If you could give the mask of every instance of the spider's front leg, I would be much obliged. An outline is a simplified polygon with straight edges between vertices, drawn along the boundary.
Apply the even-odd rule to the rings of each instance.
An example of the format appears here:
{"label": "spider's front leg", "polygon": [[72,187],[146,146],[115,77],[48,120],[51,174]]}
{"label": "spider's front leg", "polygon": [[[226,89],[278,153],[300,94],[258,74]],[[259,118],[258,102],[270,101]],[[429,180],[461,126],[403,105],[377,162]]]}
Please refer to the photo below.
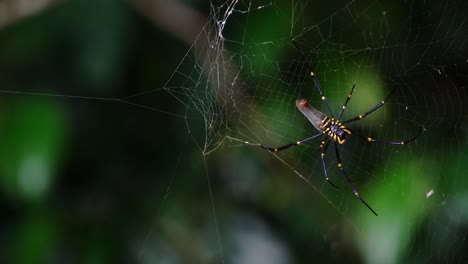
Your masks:
{"label": "spider's front leg", "polygon": [[387,97],[371,109],[363,114],[356,116],[355,117],[342,122],[344,124],[345,124],[360,120],[371,114],[377,110],[384,105],[387,100],[393,95],[396,89],[393,89]]}

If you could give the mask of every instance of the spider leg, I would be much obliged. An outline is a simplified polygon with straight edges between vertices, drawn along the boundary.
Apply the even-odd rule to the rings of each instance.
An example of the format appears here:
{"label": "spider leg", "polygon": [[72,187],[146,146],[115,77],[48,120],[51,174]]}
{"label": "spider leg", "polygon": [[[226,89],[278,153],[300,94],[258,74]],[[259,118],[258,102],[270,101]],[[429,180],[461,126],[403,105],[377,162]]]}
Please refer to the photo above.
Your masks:
{"label": "spider leg", "polygon": [[343,124],[350,123],[355,121],[360,120],[364,118],[368,115],[369,115],[384,105],[385,102],[392,96],[395,91],[395,89],[393,89],[389,95],[382,101],[375,106],[370,110],[361,115],[359,115],[355,117],[350,119],[343,122],[341,123]]}
{"label": "spider leg", "polygon": [[324,139],[321,143],[320,147],[324,149],[323,150],[321,153],[321,158],[324,172],[325,176],[325,178],[333,187],[338,188],[329,178],[327,169],[325,161],[325,157],[327,149],[331,140],[329,137],[328,139],[325,143]]}
{"label": "spider leg", "polygon": [[355,84],[353,84],[351,91],[347,97],[347,98],[343,106],[342,107],[342,108],[337,119],[340,120],[344,112],[347,105],[350,100],[352,95],[355,88]]}
{"label": "spider leg", "polygon": [[296,146],[313,139],[321,135],[323,135],[323,133],[320,133],[313,136],[294,142],[278,147],[274,148],[273,147],[269,147],[262,145],[260,145],[262,148],[271,152],[278,152],[287,149],[291,147]]}
{"label": "spider leg", "polygon": [[[313,72],[310,72],[310,74],[314,82],[315,86],[319,92],[321,97],[321,99],[326,106],[332,118],[334,117],[333,113],[322,91],[320,84],[318,80]],[[298,46],[295,40],[293,40],[294,47],[300,52],[302,57],[305,57],[304,53]]]}
{"label": "spider leg", "polygon": [[371,143],[389,144],[392,145],[404,145],[411,142],[416,140],[421,134],[424,129],[421,126],[418,133],[413,137],[412,138],[405,141],[389,141],[377,139],[373,138],[369,136],[365,136],[358,133],[353,130],[349,130],[354,134],[366,140]]}
{"label": "spider leg", "polygon": [[310,73],[310,74],[318,91],[319,91],[321,98],[321,99],[328,109],[332,118],[334,117],[333,113],[329,105],[327,100],[322,91],[320,84],[318,80],[313,72]]}
{"label": "spider leg", "polygon": [[347,174],[343,167],[338,149],[337,143],[335,142],[334,141],[336,156],[338,163],[338,167],[341,171],[346,179],[354,194],[369,210],[377,216],[379,215],[367,204],[367,203],[359,194],[354,185]]}

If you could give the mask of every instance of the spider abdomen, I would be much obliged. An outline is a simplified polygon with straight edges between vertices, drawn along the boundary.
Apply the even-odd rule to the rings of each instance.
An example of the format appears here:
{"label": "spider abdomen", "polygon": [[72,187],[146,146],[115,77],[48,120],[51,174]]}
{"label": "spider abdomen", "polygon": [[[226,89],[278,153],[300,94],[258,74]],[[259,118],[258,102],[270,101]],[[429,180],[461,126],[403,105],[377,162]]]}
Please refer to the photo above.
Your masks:
{"label": "spider abdomen", "polygon": [[323,120],[324,125],[323,123],[322,129],[323,133],[327,134],[329,137],[340,144],[344,144],[346,140],[346,137],[351,134],[351,131],[346,128],[341,122],[332,118],[325,117]]}

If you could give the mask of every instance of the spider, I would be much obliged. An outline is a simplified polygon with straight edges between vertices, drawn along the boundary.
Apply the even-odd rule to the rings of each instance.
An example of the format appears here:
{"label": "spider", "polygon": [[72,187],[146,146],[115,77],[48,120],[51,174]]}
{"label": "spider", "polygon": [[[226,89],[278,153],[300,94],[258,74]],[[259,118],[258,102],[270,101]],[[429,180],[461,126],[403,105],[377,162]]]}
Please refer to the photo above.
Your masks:
{"label": "spider", "polygon": [[355,195],[374,215],[378,215],[374,209],[361,197],[344,168],[341,159],[338,148],[339,145],[343,145],[346,141],[346,138],[352,134],[354,134],[370,143],[377,143],[395,145],[404,145],[417,139],[423,130],[421,126],[417,135],[410,139],[405,141],[389,141],[377,139],[369,136],[363,136],[344,125],[351,123],[362,119],[379,109],[394,93],[395,89],[382,101],[365,113],[354,117],[345,121],[340,121],[355,88],[355,84],[353,85],[349,94],[339,113],[338,117],[335,118],[326,98],[323,93],[319,82],[314,73],[312,71],[310,74],[319,93],[322,101],[325,105],[330,113],[330,117],[311,106],[307,100],[303,99],[296,99],[296,105],[297,107],[319,132],[319,133],[310,137],[300,140],[275,148],[259,145],[264,149],[273,152],[277,152],[282,151],[294,146],[300,145],[321,135],[325,135],[320,144],[321,152],[321,158],[325,179],[329,183],[334,187],[338,188],[329,178],[325,160],[325,156],[330,143],[333,142],[336,155],[337,165]]}

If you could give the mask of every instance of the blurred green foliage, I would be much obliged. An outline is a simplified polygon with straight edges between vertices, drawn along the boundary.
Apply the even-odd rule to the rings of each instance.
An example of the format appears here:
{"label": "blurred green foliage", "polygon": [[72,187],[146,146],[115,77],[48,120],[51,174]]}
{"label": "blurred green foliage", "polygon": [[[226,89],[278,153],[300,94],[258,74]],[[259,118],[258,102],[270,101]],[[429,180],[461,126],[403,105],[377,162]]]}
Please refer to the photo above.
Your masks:
{"label": "blurred green foliage", "polygon": [[10,111],[6,106],[2,124],[9,129],[2,131],[2,149],[1,158],[3,173],[2,185],[3,193],[7,194],[12,201],[19,200],[23,200],[31,202],[42,202],[46,198],[55,179],[64,151],[64,139],[66,132],[65,119],[62,115],[63,111],[63,107],[55,101],[48,98],[31,99],[27,97],[20,101],[15,101],[7,103],[8,106],[15,105]]}
{"label": "blurred green foliage", "polygon": [[[223,37],[205,59],[200,51],[207,46],[186,44],[165,28],[160,28],[134,8],[137,2],[73,0],[60,3],[2,29],[0,36],[0,200],[3,213],[0,238],[2,263],[245,263],[255,259],[274,263],[347,262],[361,263],[466,262],[467,193],[466,90],[467,78],[465,24],[466,4],[450,6],[448,1],[427,4],[386,1],[350,2],[346,4],[331,1],[282,3],[265,1],[263,8],[252,8],[253,1],[239,3],[233,15],[227,19]],[[356,82],[356,91],[349,106],[354,113],[361,113],[372,107],[394,87],[399,88],[389,105],[355,127],[361,132],[392,138],[410,137],[421,124],[426,130],[417,142],[401,147],[367,145],[356,139],[350,139],[342,153],[344,165],[365,198],[380,214],[376,218],[355,198],[337,169],[332,147],[328,154],[330,174],[341,188],[335,189],[325,184],[316,142],[274,156],[242,141],[253,140],[277,145],[315,133],[293,106],[296,98],[308,98],[315,104],[321,103],[309,77],[310,66],[317,73],[333,109],[339,109],[352,85]],[[210,18],[230,7],[214,0],[211,6],[201,1],[185,1],[188,8]],[[213,29],[216,21],[210,20],[204,29]],[[233,111],[229,112],[230,99],[234,101]]]}

